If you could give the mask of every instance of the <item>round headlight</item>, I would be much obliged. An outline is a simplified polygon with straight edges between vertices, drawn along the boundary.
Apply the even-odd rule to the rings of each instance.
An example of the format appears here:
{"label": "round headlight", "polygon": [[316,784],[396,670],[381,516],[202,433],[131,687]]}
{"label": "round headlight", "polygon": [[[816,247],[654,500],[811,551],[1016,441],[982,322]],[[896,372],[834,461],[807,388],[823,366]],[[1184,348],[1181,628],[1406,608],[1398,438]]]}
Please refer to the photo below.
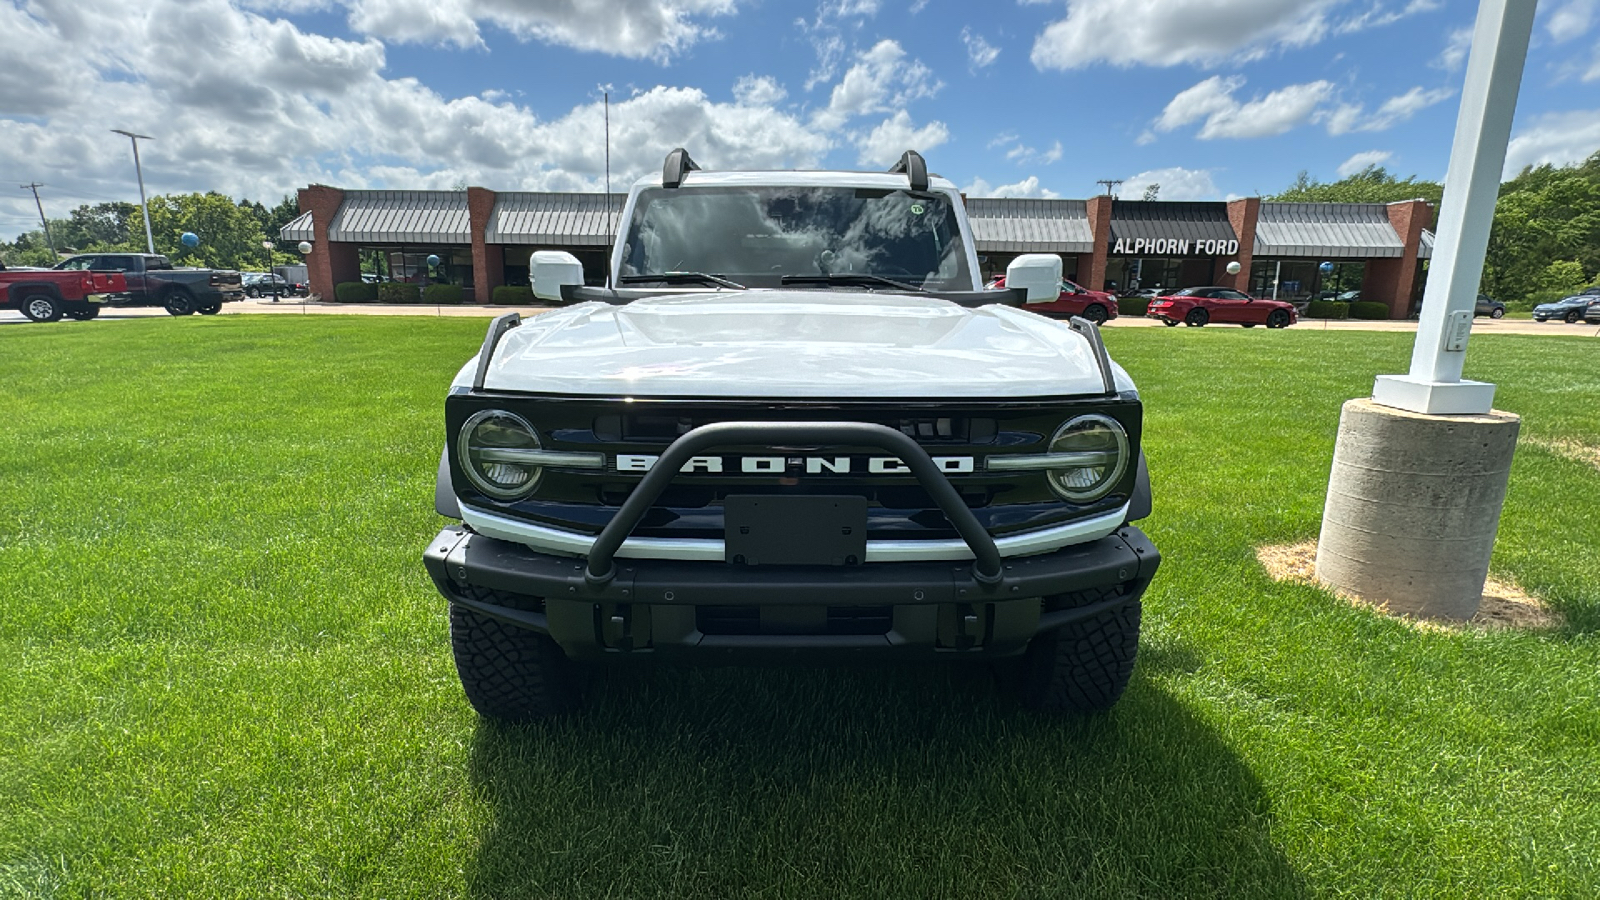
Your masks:
{"label": "round headlight", "polygon": [[1052,488],[1064,498],[1077,503],[1093,502],[1107,495],[1116,485],[1126,470],[1128,463],[1128,437],[1119,422],[1107,416],[1092,414],[1073,418],[1057,431],[1049,445],[1049,453],[1066,455],[1076,466],[1048,469],[1046,474]]}
{"label": "round headlight", "polygon": [[533,427],[519,416],[500,410],[483,410],[469,417],[460,431],[458,453],[461,466],[471,483],[485,494],[493,498],[506,501],[518,499],[532,492],[539,479],[541,468],[526,459],[540,450],[541,444]]}

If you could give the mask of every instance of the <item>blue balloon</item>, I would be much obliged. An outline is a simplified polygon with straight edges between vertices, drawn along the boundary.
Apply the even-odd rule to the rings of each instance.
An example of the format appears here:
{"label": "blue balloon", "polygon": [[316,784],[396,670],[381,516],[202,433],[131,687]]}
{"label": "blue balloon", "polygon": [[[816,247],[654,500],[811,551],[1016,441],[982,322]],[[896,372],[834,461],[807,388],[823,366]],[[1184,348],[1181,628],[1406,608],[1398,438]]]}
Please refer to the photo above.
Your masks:
{"label": "blue balloon", "polygon": [[1335,268],[1334,264],[1332,262],[1324,261],[1319,265],[1319,271],[1324,275],[1329,275],[1333,273]]}
{"label": "blue balloon", "polygon": [[439,255],[430,254],[426,259],[428,266],[437,266],[441,262]]}
{"label": "blue balloon", "polygon": [[194,232],[184,232],[180,239],[182,244],[186,247],[192,249],[198,246],[200,239]]}

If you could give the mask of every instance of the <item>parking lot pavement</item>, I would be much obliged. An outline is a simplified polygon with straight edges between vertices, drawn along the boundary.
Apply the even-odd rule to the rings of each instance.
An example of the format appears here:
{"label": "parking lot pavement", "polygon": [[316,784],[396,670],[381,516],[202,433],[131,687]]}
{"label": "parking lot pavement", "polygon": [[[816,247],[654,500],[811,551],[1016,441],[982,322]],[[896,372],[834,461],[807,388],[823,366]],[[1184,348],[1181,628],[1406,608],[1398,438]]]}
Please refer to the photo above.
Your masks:
{"label": "parking lot pavement", "polygon": [[[549,307],[522,307],[459,305],[433,306],[418,304],[397,305],[324,303],[317,299],[285,298],[276,303],[269,299],[234,301],[223,306],[222,314],[419,316],[491,317],[514,311],[528,317],[550,311]],[[1477,334],[1517,334],[1600,337],[1600,329],[1581,323],[1571,325],[1556,321],[1537,323],[1529,319],[1493,319],[1481,317],[1474,320],[1473,331]],[[1416,321],[1340,321],[1301,319],[1292,330],[1414,332],[1418,326]],[[168,316],[163,308],[113,308],[104,310],[95,322]],[[1159,327],[1163,324],[1155,319],[1128,316],[1107,322],[1109,329]],[[19,311],[0,310],[0,325],[28,323]],[[1210,325],[1210,329],[1232,329],[1230,325]]]}

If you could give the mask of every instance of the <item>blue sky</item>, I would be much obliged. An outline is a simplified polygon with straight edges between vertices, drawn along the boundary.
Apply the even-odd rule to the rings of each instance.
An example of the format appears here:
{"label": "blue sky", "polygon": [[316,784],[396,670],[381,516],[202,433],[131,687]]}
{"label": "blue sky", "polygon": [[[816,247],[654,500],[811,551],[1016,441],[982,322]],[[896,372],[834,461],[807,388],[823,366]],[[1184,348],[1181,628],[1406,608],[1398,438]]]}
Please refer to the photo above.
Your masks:
{"label": "blue sky", "polygon": [[[603,184],[602,88],[611,87],[613,187],[656,167],[667,150],[682,144],[707,167],[882,167],[908,145],[923,151],[933,169],[978,195],[1083,197],[1098,192],[1097,178],[1124,179],[1123,197],[1159,182],[1163,199],[1216,199],[1282,190],[1301,169],[1327,181],[1372,160],[1400,173],[1439,179],[1445,170],[1475,4],[1458,0],[1085,0],[972,4],[941,0],[826,0],[804,4],[711,0],[0,0],[0,110],[0,178],[44,182],[47,211],[57,216],[81,202],[136,198],[127,143],[107,130],[127,127],[157,137],[142,149],[152,191],[211,190],[269,200],[313,181],[353,187],[446,188],[465,182],[500,189],[592,190]],[[1600,0],[1546,0],[1541,4],[1507,166],[1575,162],[1600,148]],[[30,193],[0,198],[0,234],[13,235],[37,220]]]}

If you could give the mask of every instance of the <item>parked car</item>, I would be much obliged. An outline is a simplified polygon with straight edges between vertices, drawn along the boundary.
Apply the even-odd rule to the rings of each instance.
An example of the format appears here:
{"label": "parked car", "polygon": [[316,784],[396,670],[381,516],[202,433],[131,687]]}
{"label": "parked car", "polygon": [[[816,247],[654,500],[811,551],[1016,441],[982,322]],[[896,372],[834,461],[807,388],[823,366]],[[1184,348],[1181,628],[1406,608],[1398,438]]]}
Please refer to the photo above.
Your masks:
{"label": "parked car", "polygon": [[[1079,315],[1099,326],[1108,320],[1117,318],[1119,310],[1116,298],[1108,292],[1088,290],[1067,279],[1063,279],[1060,294],[1055,302],[1029,305],[1028,310],[1053,318],[1068,318]],[[993,279],[987,287],[991,289],[1005,289],[1005,275]]]}
{"label": "parked car", "polygon": [[0,309],[17,309],[29,320],[40,323],[53,322],[63,317],[79,320],[94,319],[104,304],[127,291],[126,279],[120,272],[92,271],[59,272],[46,269],[9,269],[0,262]]}
{"label": "parked car", "polygon": [[1594,295],[1576,294],[1551,303],[1537,305],[1533,310],[1534,321],[1542,322],[1557,318],[1570,324],[1582,320],[1588,307],[1594,301]]}
{"label": "parked car", "polygon": [[1209,323],[1239,324],[1247,328],[1262,324],[1269,328],[1283,328],[1295,323],[1298,317],[1297,309],[1290,303],[1253,297],[1232,288],[1211,286],[1187,288],[1156,298],[1149,305],[1145,316],[1158,319],[1170,327],[1181,323],[1193,327],[1202,327]]}
{"label": "parked car", "polygon": [[1482,294],[1477,295],[1474,316],[1486,316],[1496,319],[1502,318],[1505,314],[1506,309],[1505,305]]}
{"label": "parked car", "polygon": [[241,299],[244,295],[238,271],[174,267],[166,257],[158,254],[118,253],[114,254],[83,254],[67,258],[55,266],[56,270],[115,271],[123,272],[127,283],[127,293],[109,303],[113,306],[162,306],[173,316],[193,314],[212,315],[219,313],[224,302]]}
{"label": "parked car", "polygon": [[280,274],[248,272],[241,275],[243,289],[246,296],[253,298],[268,296],[293,296],[306,294],[305,286],[289,281]]}

